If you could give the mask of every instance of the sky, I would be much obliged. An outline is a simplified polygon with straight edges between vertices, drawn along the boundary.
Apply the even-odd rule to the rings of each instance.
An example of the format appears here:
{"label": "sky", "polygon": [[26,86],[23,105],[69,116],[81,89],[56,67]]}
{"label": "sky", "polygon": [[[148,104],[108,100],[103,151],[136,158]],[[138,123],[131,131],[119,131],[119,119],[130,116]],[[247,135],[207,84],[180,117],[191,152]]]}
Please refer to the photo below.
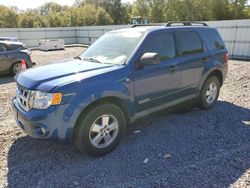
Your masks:
{"label": "sky", "polygon": [[[47,2],[55,2],[62,5],[67,5],[71,6],[76,1],[74,0],[0,0],[0,4],[7,6],[15,6],[19,8],[17,9],[26,10],[28,8],[36,8],[42,5]],[[133,2],[133,0],[122,0],[122,2]]]}

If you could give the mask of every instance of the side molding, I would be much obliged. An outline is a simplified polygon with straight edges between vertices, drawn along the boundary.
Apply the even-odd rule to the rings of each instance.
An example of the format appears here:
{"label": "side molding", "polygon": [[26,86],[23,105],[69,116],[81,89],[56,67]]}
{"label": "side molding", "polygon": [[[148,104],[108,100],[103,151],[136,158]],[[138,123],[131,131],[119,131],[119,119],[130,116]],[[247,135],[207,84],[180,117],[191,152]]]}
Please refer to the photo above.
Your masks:
{"label": "side molding", "polygon": [[137,113],[132,117],[131,118],[131,123],[140,118],[155,112],[159,111],[168,107],[170,107],[186,101],[192,99],[196,97],[198,97],[199,94],[193,94],[186,96],[169,102],[161,105],[159,106],[154,107]]}

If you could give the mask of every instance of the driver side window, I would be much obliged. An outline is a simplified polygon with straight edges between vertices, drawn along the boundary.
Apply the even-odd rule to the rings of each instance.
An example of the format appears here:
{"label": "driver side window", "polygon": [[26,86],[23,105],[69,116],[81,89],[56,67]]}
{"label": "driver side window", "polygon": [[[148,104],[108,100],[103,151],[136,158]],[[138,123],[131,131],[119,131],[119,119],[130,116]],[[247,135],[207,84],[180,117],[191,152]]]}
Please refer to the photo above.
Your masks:
{"label": "driver side window", "polygon": [[176,55],[175,44],[174,37],[172,33],[161,33],[163,34],[158,34],[152,37],[149,41],[147,45],[144,50],[144,53],[149,52],[158,53],[158,56],[159,54],[161,60],[166,60],[172,58],[174,58]]}

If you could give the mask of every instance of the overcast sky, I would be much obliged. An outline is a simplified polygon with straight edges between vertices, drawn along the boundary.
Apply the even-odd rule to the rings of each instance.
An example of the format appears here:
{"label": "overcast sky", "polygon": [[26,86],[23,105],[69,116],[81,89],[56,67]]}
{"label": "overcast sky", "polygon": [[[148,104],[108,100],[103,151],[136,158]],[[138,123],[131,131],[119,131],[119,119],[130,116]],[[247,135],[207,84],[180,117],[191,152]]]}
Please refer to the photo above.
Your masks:
{"label": "overcast sky", "polygon": [[[71,6],[76,1],[74,0],[1,0],[0,3],[1,4],[7,6],[16,6],[20,9],[25,10],[28,8],[36,8],[42,5],[47,2],[55,2],[62,5],[67,5]],[[133,0],[122,0],[122,2],[133,2]]]}

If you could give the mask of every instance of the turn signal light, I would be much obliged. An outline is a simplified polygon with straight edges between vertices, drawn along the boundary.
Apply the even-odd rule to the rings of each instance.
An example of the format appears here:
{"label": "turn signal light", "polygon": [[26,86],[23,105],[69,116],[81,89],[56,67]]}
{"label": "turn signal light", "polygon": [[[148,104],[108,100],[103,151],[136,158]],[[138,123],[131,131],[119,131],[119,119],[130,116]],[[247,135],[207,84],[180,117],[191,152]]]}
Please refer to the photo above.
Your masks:
{"label": "turn signal light", "polygon": [[61,103],[62,97],[62,93],[53,93],[52,96],[52,105],[57,105]]}

